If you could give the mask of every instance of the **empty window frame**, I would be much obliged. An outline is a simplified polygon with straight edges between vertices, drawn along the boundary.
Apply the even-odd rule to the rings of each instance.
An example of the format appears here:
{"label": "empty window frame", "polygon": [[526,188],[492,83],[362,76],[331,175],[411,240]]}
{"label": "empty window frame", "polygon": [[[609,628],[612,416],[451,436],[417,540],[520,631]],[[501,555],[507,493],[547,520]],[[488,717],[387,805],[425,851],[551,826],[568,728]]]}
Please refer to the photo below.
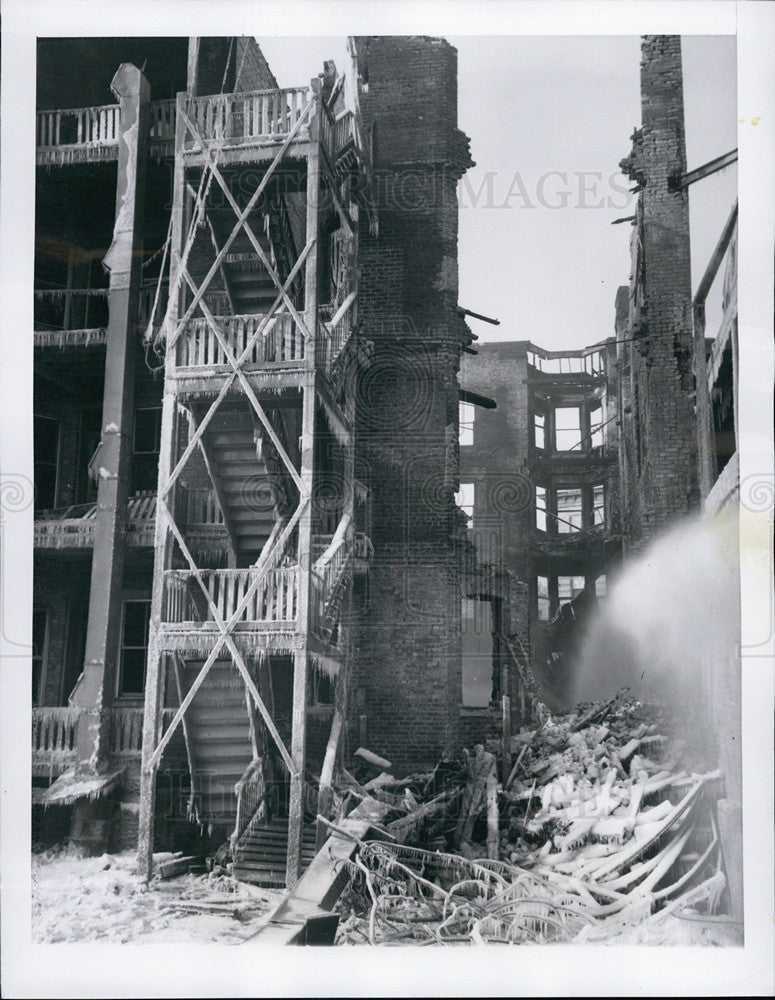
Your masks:
{"label": "empty window frame", "polygon": [[469,529],[473,528],[473,524],[475,500],[475,483],[461,483],[458,491],[455,495],[455,504],[466,514],[467,520],[467,526]]}
{"label": "empty window frame", "polygon": [[144,687],[148,642],[150,613],[150,599],[131,599],[123,601],[122,612],[121,643],[118,694],[126,696],[142,695]]}
{"label": "empty window frame", "polygon": [[467,402],[461,401],[459,405],[459,444],[462,446],[470,446],[474,444],[474,430],[475,408],[473,404]]}
{"label": "empty window frame", "polygon": [[46,651],[48,624],[48,612],[43,609],[34,609],[32,621],[32,705],[36,707],[42,704],[45,698],[44,686],[45,680]]}
{"label": "empty window frame", "polygon": [[556,493],[557,513],[557,531],[561,534],[575,533],[583,528],[583,513],[582,490],[578,489],[558,489]]}
{"label": "empty window frame", "polygon": [[590,439],[592,448],[602,447],[605,443],[605,409],[601,403],[593,406],[590,411]]}
{"label": "empty window frame", "polygon": [[550,603],[548,587],[548,577],[539,575],[537,578],[537,609],[539,621],[548,622],[550,618]]}
{"label": "empty window frame", "polygon": [[569,451],[574,450],[578,451],[581,447],[581,411],[579,406],[561,406],[554,409],[555,428],[555,451]]}
{"label": "empty window frame", "polygon": [[569,603],[584,590],[585,580],[585,576],[557,576],[557,582],[558,600],[559,606]]}
{"label": "empty window frame", "polygon": [[595,579],[595,593],[598,600],[604,599],[607,595],[607,579],[605,574],[602,574]]}
{"label": "empty window frame", "polygon": [[545,449],[546,435],[546,415],[542,412],[536,412],[534,415],[534,443],[536,448],[541,450]]}
{"label": "empty window frame", "polygon": [[133,490],[138,491],[151,491],[157,488],[158,469],[160,446],[161,416],[161,407],[138,408],[135,412],[133,456]]}
{"label": "empty window frame", "polygon": [[547,531],[547,492],[546,488],[537,486],[535,489],[535,495],[536,527],[538,530]]}
{"label": "empty window frame", "polygon": [[50,509],[55,507],[57,502],[60,430],[60,423],[58,419],[45,416],[34,415],[34,465],[35,509]]}
{"label": "empty window frame", "polygon": [[462,624],[462,687],[463,707],[482,708],[489,706],[492,698],[493,678],[493,624],[492,605],[491,600],[477,598],[461,600]]}
{"label": "empty window frame", "polygon": [[592,521],[593,527],[596,527],[605,525],[605,490],[603,485],[597,485],[593,487],[593,516]]}

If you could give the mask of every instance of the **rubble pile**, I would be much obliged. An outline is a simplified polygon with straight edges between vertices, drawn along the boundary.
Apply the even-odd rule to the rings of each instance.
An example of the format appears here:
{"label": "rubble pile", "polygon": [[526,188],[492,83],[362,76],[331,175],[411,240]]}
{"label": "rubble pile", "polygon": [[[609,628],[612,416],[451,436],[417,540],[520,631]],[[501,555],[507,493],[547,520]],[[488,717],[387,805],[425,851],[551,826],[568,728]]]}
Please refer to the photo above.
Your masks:
{"label": "rubble pile", "polygon": [[340,901],[339,943],[403,944],[520,943],[555,941],[608,941],[628,930],[648,925],[657,937],[659,925],[678,911],[712,915],[723,901],[725,885],[713,808],[720,786],[720,772],[689,773],[685,742],[675,736],[662,710],[633,699],[623,690],[607,703],[583,707],[559,717],[545,715],[543,723],[512,737],[511,761],[500,759],[497,745],[479,746],[460,761],[442,760],[432,772],[399,780],[384,772],[364,784],[348,773],[340,791],[344,796],[373,797],[392,806],[375,839],[360,843],[350,863],[351,885]]}

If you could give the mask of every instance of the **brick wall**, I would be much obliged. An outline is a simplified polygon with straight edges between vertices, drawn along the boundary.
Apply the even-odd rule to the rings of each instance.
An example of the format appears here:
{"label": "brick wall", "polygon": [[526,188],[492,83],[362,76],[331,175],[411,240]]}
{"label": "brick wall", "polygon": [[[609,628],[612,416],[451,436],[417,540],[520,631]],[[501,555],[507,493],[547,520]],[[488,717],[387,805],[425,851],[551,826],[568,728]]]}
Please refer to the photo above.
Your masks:
{"label": "brick wall", "polygon": [[399,771],[434,765],[444,748],[458,741],[458,714],[461,692],[459,572],[453,543],[456,440],[459,355],[467,330],[457,314],[457,180],[470,163],[466,139],[457,128],[456,51],[443,40],[420,37],[375,37],[357,40],[370,85],[361,99],[365,125],[375,131],[379,237],[370,236],[364,226],[360,238],[359,317],[363,336],[375,344],[371,365],[359,378],[356,405],[357,474],[372,488],[372,540],[376,550],[366,593],[357,600],[362,623],[354,630],[356,661],[348,743],[358,736],[358,715],[365,715],[368,748],[389,758]]}
{"label": "brick wall", "polygon": [[623,529],[628,548],[639,548],[658,531],[696,508],[699,503],[691,357],[692,332],[688,193],[675,187],[686,166],[680,37],[674,36],[643,36],[641,72],[642,128],[634,132],[632,154],[622,162],[622,169],[642,188],[633,240],[628,338],[633,341],[629,354],[628,392],[632,413],[625,419],[627,492]]}

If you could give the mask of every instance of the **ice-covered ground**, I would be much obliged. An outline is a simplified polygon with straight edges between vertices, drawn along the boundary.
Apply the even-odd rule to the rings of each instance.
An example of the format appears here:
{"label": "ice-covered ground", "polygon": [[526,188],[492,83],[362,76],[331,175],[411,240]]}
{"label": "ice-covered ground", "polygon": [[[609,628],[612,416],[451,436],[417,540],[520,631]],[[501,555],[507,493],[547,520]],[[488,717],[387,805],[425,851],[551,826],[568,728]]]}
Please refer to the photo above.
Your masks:
{"label": "ice-covered ground", "polygon": [[[128,852],[84,859],[67,850],[53,850],[34,855],[32,862],[32,940],[41,943],[72,942],[208,943],[237,944],[249,937],[262,923],[266,914],[281,897],[282,892],[237,882],[226,876],[188,874],[166,880],[153,880],[147,884],[135,873],[136,855]],[[155,855],[156,862],[172,856]]]}

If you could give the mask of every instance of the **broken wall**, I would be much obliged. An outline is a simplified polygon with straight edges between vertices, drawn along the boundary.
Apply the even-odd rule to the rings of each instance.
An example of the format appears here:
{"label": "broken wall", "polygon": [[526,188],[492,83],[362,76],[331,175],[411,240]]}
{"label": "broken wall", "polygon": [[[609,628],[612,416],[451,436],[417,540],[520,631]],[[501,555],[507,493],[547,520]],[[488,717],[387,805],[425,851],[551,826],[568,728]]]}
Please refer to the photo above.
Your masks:
{"label": "broken wall", "polygon": [[624,379],[629,381],[630,414],[625,412],[622,480],[628,485],[623,498],[625,545],[633,550],[641,547],[659,531],[697,508],[699,501],[696,430],[693,408],[692,327],[688,189],[677,186],[686,171],[686,158],[680,37],[645,35],[642,44],[641,79],[642,127],[634,132],[632,153],[620,165],[641,191],[633,234],[628,325],[619,334]]}
{"label": "broken wall", "polygon": [[356,434],[357,474],[372,491],[372,539],[375,555],[365,589],[356,595],[356,656],[350,742],[365,732],[370,750],[389,758],[398,769],[414,769],[434,764],[446,746],[457,742],[461,694],[460,589],[457,556],[453,541],[457,458],[458,368],[461,345],[469,335],[457,312],[457,180],[471,163],[465,136],[457,129],[457,53],[446,41],[423,37],[374,37],[357,39],[363,73],[368,73],[368,92],[361,97],[364,122],[373,135],[379,236],[370,235],[362,221],[359,299],[360,333],[375,346],[370,366],[361,374],[356,390]]}

